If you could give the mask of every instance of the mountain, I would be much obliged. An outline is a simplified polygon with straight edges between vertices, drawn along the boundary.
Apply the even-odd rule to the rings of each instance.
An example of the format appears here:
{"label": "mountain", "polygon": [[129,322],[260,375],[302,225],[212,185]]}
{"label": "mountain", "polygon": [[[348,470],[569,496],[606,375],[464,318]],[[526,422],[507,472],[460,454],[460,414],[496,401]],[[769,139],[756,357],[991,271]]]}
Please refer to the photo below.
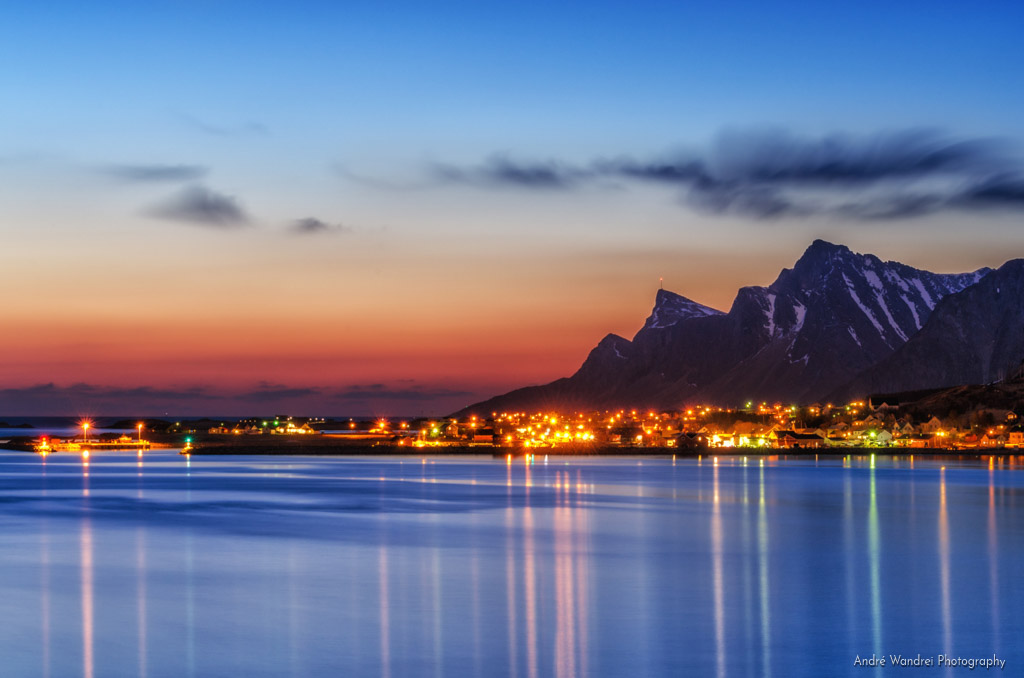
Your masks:
{"label": "mountain", "polygon": [[643,329],[661,329],[666,328],[688,319],[718,315],[722,315],[722,312],[700,304],[675,293],[661,289],[657,292],[654,309],[644,324]]}
{"label": "mountain", "polygon": [[976,284],[942,299],[921,330],[895,352],[835,392],[839,398],[849,394],[883,393],[971,384],[990,384],[1013,376],[1019,371],[1024,355],[1024,258],[1008,262]]}
{"label": "mountain", "polygon": [[942,299],[977,284],[991,269],[961,274],[936,274],[852,251],[846,247],[816,239],[791,269],[784,269],[769,287],[741,287],[728,313],[718,311],[671,292],[659,290],[651,314],[632,340],[609,334],[592,350],[577,373],[546,385],[523,388],[466,408],[461,413],[550,409],[640,407],[672,410],[690,401],[733,405],[751,399],[809,402],[826,397],[894,353],[923,328]]}

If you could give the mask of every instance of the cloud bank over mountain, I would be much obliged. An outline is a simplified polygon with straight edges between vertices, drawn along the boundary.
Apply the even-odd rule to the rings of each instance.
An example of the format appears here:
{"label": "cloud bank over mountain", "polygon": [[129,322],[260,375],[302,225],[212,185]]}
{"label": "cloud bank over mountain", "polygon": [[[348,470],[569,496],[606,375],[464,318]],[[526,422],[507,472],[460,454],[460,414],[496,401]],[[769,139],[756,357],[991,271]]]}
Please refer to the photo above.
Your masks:
{"label": "cloud bank over mountain", "polygon": [[510,187],[532,190],[570,190],[607,180],[660,184],[679,190],[681,203],[704,213],[731,214],[757,219],[827,215],[858,220],[901,219],[952,210],[1024,209],[1024,160],[1003,141],[991,138],[961,138],[932,129],[916,128],[865,135],[839,133],[815,137],[770,128],[722,131],[705,149],[671,152],[658,159],[639,160],[626,156],[594,160],[581,166],[555,159],[524,163],[499,154],[476,166],[435,165],[430,169],[436,180],[485,187]]}

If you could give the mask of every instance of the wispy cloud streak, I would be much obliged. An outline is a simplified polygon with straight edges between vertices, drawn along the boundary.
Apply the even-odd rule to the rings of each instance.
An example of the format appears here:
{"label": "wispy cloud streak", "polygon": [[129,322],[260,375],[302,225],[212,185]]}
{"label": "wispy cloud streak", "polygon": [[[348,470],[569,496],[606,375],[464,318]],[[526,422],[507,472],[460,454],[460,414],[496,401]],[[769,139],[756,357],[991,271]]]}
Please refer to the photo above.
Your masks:
{"label": "wispy cloud streak", "polygon": [[821,137],[798,136],[782,130],[734,130],[722,133],[704,150],[676,152],[648,162],[627,157],[599,159],[580,167],[555,160],[522,164],[503,156],[472,167],[434,166],[430,171],[439,180],[486,187],[503,186],[534,190],[567,190],[598,179],[616,179],[665,185],[679,190],[682,202],[693,209],[713,214],[734,214],[759,219],[829,215],[864,220],[910,218],[947,210],[1024,209],[1024,159],[999,139],[960,139],[931,129],[912,129],[872,135],[835,134]]}
{"label": "wispy cloud streak", "polygon": [[195,165],[131,164],[124,165],[112,165],[105,167],[100,170],[103,174],[122,181],[137,183],[182,182],[199,180],[207,174],[207,168]]}
{"label": "wispy cloud streak", "polygon": [[352,228],[341,224],[335,224],[329,223],[314,217],[307,217],[295,220],[289,225],[289,231],[298,235],[310,235],[332,233],[344,233],[351,232]]}

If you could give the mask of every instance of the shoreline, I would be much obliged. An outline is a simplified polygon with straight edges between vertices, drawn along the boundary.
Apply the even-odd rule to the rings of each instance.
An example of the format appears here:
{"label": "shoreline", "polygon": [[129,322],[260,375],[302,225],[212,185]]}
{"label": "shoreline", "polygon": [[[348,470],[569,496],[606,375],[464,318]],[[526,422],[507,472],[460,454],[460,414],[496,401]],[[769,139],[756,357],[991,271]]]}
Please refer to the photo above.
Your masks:
{"label": "shoreline", "polygon": [[[347,440],[323,437],[277,437],[273,440],[253,440],[249,438],[216,439],[201,434],[193,437],[189,454],[193,456],[311,456],[330,457],[359,456],[479,456],[523,458],[527,455],[560,457],[575,456],[611,457],[670,456],[681,458],[716,457],[747,457],[762,458],[778,456],[795,457],[843,457],[849,455],[921,456],[955,458],[1009,457],[1024,455],[1024,449],[1003,447],[969,448],[849,447],[811,448],[719,447],[680,448],[653,446],[644,447],[584,444],[570,444],[551,447],[511,447],[482,444],[459,444],[417,447],[390,443]],[[185,443],[179,435],[159,435],[149,436],[152,450],[168,450],[181,449]],[[36,437],[17,436],[0,443],[0,449],[35,453]],[[73,454],[77,452],[56,452],[56,454]],[[136,447],[123,451],[135,453]]]}
{"label": "shoreline", "polygon": [[781,449],[704,448],[679,451],[664,447],[604,447],[587,449],[486,447],[480,446],[411,447],[391,446],[346,446],[328,449],[278,448],[257,449],[251,448],[193,448],[190,454],[194,456],[408,456],[488,456],[498,458],[521,458],[531,455],[535,457],[673,457],[688,459],[715,457],[738,458],[742,457],[765,458],[780,456],[810,458],[819,457],[840,458],[850,455],[863,456],[871,454],[906,457],[914,456],[960,458],[970,458],[1020,456],[1024,453],[1017,449],[1003,448],[984,450],[911,449],[903,448],[854,448],[819,450]]}

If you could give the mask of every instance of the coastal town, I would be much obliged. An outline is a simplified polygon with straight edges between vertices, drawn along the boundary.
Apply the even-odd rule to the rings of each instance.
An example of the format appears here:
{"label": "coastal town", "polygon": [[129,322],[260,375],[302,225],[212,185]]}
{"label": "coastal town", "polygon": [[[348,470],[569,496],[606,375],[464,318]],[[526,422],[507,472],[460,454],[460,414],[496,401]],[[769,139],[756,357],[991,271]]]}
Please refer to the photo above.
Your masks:
{"label": "coastal town", "polygon": [[469,448],[502,448],[510,452],[582,453],[634,449],[749,451],[779,449],[816,451],[849,448],[876,448],[977,451],[1024,448],[1024,427],[1017,411],[1002,409],[979,409],[966,414],[921,416],[884,402],[856,401],[841,405],[828,404],[803,406],[748,402],[742,407],[695,406],[675,411],[628,410],[579,412],[493,413],[490,417],[402,418],[377,417],[340,419],[286,416],[225,421],[206,419],[167,421],[152,419],[134,424],[134,436],[125,432],[129,422],[121,421],[100,429],[91,420],[79,422],[81,435],[65,438],[42,436],[33,438],[33,450],[42,453],[100,450],[144,451],[153,448],[182,447],[186,452],[225,453],[339,453],[368,451],[435,449],[440,452]]}
{"label": "coastal town", "polygon": [[599,447],[692,449],[713,448],[810,449],[884,447],[922,449],[1021,448],[1024,444],[1024,433],[1018,413],[1011,410],[983,410],[966,417],[914,417],[884,403],[873,408],[868,402],[856,401],[840,406],[830,404],[802,406],[750,402],[738,409],[698,406],[667,412],[620,410],[612,412],[536,413],[496,413],[485,419],[472,416],[467,418],[392,422],[382,419],[366,424],[365,434],[393,444],[415,446],[476,445],[518,448],[572,448]]}
{"label": "coastal town", "polygon": [[284,416],[223,421],[206,419],[174,421],[146,420],[135,425],[135,435],[99,432],[88,438],[89,423],[82,424],[85,437],[37,441],[36,451],[74,451],[82,449],[144,449],[173,446],[174,442],[190,451],[284,453],[339,451],[387,447],[408,449],[479,448],[577,453],[600,450],[666,448],[676,451],[711,449],[755,451],[759,449],[820,450],[851,448],[892,448],[944,450],[978,450],[1017,449],[1024,447],[1024,426],[1015,410],[985,409],[945,416],[912,414],[886,402],[856,401],[841,405],[827,404],[803,406],[748,402],[738,409],[699,405],[669,412],[630,410],[578,412],[494,413],[489,417],[401,418],[384,417],[339,419]]}

